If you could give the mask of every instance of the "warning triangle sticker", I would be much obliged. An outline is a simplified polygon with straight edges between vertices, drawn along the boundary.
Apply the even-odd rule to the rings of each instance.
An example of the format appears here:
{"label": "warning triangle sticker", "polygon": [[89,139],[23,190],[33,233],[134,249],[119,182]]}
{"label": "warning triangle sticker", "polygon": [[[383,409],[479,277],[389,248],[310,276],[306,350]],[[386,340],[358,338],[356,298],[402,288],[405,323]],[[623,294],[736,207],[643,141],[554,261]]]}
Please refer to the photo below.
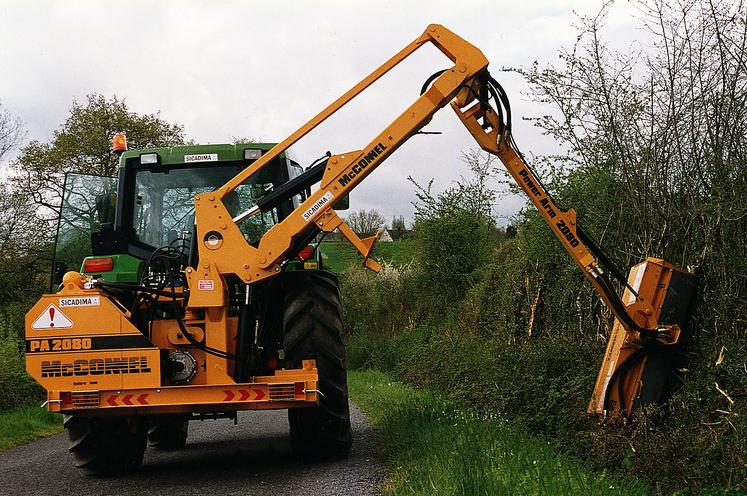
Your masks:
{"label": "warning triangle sticker", "polygon": [[73,322],[58,308],[54,304],[50,304],[32,324],[32,329],[65,329],[73,327]]}

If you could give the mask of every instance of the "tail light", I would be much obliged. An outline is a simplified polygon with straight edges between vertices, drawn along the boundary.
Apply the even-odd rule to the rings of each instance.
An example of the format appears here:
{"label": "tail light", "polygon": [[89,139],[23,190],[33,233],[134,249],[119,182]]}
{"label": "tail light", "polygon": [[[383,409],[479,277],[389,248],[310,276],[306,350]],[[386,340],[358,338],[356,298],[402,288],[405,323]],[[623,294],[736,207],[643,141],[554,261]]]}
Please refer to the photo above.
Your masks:
{"label": "tail light", "polygon": [[305,393],[305,383],[303,382],[296,382],[294,388],[294,393],[297,398],[302,397]]}
{"label": "tail light", "polygon": [[313,255],[315,250],[315,247],[311,245],[307,245],[303,249],[302,248],[298,254],[298,258],[305,261],[306,260],[310,259]]}
{"label": "tail light", "polygon": [[95,258],[93,259],[86,259],[83,264],[83,272],[88,273],[108,272],[112,270],[114,263],[112,258]]}

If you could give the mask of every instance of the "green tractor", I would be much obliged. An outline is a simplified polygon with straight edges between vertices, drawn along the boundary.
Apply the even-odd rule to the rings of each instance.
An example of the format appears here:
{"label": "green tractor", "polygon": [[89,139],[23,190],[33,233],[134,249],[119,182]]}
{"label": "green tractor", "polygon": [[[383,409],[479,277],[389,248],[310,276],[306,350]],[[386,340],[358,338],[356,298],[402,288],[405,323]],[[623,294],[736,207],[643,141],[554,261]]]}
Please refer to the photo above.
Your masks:
{"label": "green tractor", "polygon": [[[169,288],[173,291],[184,282],[177,273],[196,264],[194,196],[216,190],[272,148],[272,143],[238,143],[234,144],[200,145],[121,151],[118,178],[70,173],[66,175],[52,277],[53,293],[70,269],[124,288],[114,298],[146,337],[157,320],[171,318],[167,302],[139,298],[143,294],[127,290],[128,286],[136,287]],[[343,456],[352,444],[338,281],[334,274],[325,270],[316,238],[299,240],[294,256],[283,265],[283,274],[248,289],[239,279],[227,281],[229,310],[244,331],[236,335],[234,381],[244,383],[257,376],[270,375],[287,367],[300,367],[303,360],[315,359],[319,375],[319,403],[318,407],[288,409],[292,443],[300,452],[315,456]],[[141,462],[146,436],[152,447],[175,450],[186,443],[188,419],[236,417],[236,410],[223,412],[198,412],[128,417],[105,417],[66,414],[65,424],[71,441],[71,452],[78,467],[89,473],[113,473],[132,470]],[[257,200],[304,173],[304,169],[284,153],[225,198],[226,209],[234,216],[253,207]],[[265,232],[292,212],[311,192],[307,189],[276,203],[275,207],[241,223],[241,233],[250,244],[257,243]],[[162,350],[161,369],[167,383],[184,384],[200,365],[193,358]],[[127,432],[127,440],[117,438],[121,432]]]}

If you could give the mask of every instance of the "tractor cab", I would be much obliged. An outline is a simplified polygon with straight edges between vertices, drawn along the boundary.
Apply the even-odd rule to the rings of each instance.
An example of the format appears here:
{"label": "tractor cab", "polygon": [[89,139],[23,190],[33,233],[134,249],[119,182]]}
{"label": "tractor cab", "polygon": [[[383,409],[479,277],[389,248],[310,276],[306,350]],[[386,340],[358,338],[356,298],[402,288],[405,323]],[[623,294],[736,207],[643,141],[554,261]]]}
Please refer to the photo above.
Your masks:
{"label": "tractor cab", "polygon": [[[158,250],[170,250],[188,257],[194,228],[194,196],[217,189],[273,147],[273,143],[238,143],[234,144],[197,145],[124,151],[120,157],[118,177],[106,177],[72,173],[66,174],[63,200],[56,241],[53,285],[58,284],[66,270],[78,270],[90,275],[99,275],[113,282],[139,282],[142,265]],[[235,215],[252,207],[268,191],[301,174],[304,169],[282,153],[270,164],[225,197],[224,202],[229,213]],[[303,192],[279,204],[271,210],[253,217],[240,225],[242,232],[249,243],[256,243],[270,227],[285,218],[304,198]]]}

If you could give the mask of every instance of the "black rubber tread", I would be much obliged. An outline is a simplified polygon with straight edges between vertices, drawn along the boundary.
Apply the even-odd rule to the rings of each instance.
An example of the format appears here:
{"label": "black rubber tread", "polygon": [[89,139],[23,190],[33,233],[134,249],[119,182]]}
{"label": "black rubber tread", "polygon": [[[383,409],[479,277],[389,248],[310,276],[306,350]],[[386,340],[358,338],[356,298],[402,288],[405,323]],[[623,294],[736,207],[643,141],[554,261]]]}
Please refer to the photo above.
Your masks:
{"label": "black rubber tread", "polygon": [[159,415],[150,417],[148,425],[148,445],[159,450],[178,450],[185,446],[188,435],[188,426],[189,420],[183,415]]}
{"label": "black rubber tread", "polygon": [[299,453],[307,457],[318,458],[337,458],[347,456],[352,442],[348,396],[345,348],[342,333],[341,302],[337,278],[333,273],[323,271],[288,273],[283,276],[283,308],[284,344],[287,362],[294,367],[300,366],[303,359],[315,359],[319,374],[320,406],[313,408],[289,409],[289,420],[292,444]]}
{"label": "black rubber tread", "polygon": [[87,475],[97,476],[118,475],[132,473],[142,464],[144,452],[146,448],[146,430],[144,420],[138,417],[89,417],[73,415],[64,415],[64,426],[69,436],[69,451],[73,458],[75,466]]}

